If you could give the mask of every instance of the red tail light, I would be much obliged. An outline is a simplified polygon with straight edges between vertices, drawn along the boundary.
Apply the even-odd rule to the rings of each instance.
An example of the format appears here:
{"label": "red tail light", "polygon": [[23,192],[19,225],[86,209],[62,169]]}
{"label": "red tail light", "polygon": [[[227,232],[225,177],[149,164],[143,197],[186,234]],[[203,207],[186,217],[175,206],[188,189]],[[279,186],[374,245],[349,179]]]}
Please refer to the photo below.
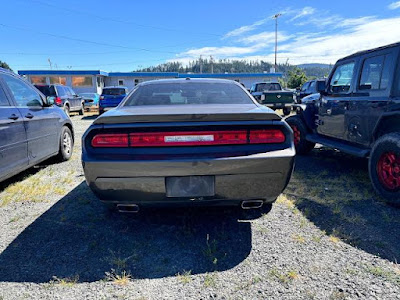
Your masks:
{"label": "red tail light", "polygon": [[55,100],[55,104],[58,105],[62,105],[62,99],[60,97],[56,97]]}
{"label": "red tail light", "polygon": [[207,132],[179,132],[145,133],[134,133],[130,134],[130,143],[132,147],[144,147],[167,146],[183,146],[206,145],[242,144],[247,144],[247,130],[242,130],[240,131],[221,131],[215,132],[211,131]]}
{"label": "red tail light", "polygon": [[100,134],[95,136],[92,140],[92,146],[95,147],[127,147],[129,146],[128,139],[128,134]]}
{"label": "red tail light", "polygon": [[119,134],[100,134],[95,136],[92,140],[92,147],[157,147],[180,146],[222,145],[257,144],[262,144],[281,143],[285,142],[285,135],[281,130],[275,129],[267,129],[263,130],[250,130],[222,131],[205,131],[183,132],[159,132],[141,133]]}
{"label": "red tail light", "polygon": [[104,96],[100,96],[99,100],[100,98],[100,100],[104,100]]}
{"label": "red tail light", "polygon": [[249,139],[249,143],[252,144],[277,143],[281,143],[285,142],[285,137],[284,133],[280,130],[276,129],[267,129],[265,130],[251,130],[250,132]]}

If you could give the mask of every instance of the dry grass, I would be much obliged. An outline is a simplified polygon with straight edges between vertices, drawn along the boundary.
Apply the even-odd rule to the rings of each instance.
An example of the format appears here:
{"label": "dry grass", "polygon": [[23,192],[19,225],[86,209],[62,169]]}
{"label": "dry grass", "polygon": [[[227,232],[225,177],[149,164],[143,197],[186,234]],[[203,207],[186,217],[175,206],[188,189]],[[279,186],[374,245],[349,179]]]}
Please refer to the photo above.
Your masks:
{"label": "dry grass", "polygon": [[119,272],[113,269],[109,272],[106,272],[105,274],[105,278],[106,280],[111,282],[114,284],[121,286],[127,285],[132,279],[132,277],[128,272],[124,270]]}
{"label": "dry grass", "polygon": [[79,276],[77,275],[73,277],[59,278],[55,276],[53,276],[53,279],[49,282],[52,284],[54,284],[65,287],[71,287],[78,283],[79,279]]}

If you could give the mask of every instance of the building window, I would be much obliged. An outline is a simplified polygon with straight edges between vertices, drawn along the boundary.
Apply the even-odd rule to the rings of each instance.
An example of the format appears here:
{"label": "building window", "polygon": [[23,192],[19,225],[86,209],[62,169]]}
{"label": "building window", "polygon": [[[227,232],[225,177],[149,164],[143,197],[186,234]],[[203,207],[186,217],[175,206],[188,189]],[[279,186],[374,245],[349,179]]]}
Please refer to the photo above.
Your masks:
{"label": "building window", "polygon": [[119,79],[118,82],[118,83],[119,86],[123,86],[124,84],[124,80],[123,79]]}
{"label": "building window", "polygon": [[143,82],[143,79],[134,79],[134,86],[136,86],[142,82]]}
{"label": "building window", "polygon": [[56,76],[51,76],[49,77],[50,81],[50,84],[59,84],[66,85],[66,77]]}
{"label": "building window", "polygon": [[92,85],[92,77],[90,76],[72,76],[72,86],[79,87],[91,87]]}
{"label": "building window", "polygon": [[30,79],[32,84],[46,84],[46,76],[31,76]]}

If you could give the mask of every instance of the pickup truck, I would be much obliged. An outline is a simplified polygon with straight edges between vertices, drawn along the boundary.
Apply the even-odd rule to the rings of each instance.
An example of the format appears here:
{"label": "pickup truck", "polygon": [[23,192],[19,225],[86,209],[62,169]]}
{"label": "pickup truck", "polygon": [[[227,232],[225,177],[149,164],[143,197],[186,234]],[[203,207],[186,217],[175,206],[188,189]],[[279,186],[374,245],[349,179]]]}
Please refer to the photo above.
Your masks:
{"label": "pickup truck", "polygon": [[316,143],[359,157],[364,157],[368,159],[369,176],[375,191],[390,203],[400,205],[400,57],[400,42],[375,49],[359,52],[339,60],[335,65],[326,83],[320,86],[319,92],[321,96],[315,101],[310,101],[305,104],[295,105],[297,114],[286,119],[294,134],[294,141],[297,154],[305,154],[312,150]]}
{"label": "pickup truck", "polygon": [[278,109],[282,109],[284,114],[285,115],[289,115],[291,111],[293,105],[295,101],[295,95],[294,91],[286,90],[282,88],[279,82],[257,82],[252,85],[250,91],[254,98],[261,104],[265,105],[270,108],[275,110]]}

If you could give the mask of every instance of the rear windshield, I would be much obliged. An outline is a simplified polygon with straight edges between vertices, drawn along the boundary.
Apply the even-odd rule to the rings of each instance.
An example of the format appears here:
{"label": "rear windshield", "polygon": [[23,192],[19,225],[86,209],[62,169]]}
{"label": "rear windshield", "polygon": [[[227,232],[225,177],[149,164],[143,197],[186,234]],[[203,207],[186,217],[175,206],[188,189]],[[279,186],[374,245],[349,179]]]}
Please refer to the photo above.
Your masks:
{"label": "rear windshield", "polygon": [[102,95],[125,95],[125,89],[121,88],[110,88],[106,89],[103,89]]}
{"label": "rear windshield", "polygon": [[279,84],[277,83],[262,83],[257,85],[257,92],[268,91],[279,91],[281,89]]}
{"label": "rear windshield", "polygon": [[35,87],[39,90],[46,96],[57,96],[54,86],[43,86],[35,85]]}
{"label": "rear windshield", "polygon": [[173,105],[196,104],[253,104],[253,102],[243,89],[235,84],[227,83],[218,83],[180,82],[178,83],[157,83],[140,86],[134,91],[124,104],[124,106],[158,105]]}

